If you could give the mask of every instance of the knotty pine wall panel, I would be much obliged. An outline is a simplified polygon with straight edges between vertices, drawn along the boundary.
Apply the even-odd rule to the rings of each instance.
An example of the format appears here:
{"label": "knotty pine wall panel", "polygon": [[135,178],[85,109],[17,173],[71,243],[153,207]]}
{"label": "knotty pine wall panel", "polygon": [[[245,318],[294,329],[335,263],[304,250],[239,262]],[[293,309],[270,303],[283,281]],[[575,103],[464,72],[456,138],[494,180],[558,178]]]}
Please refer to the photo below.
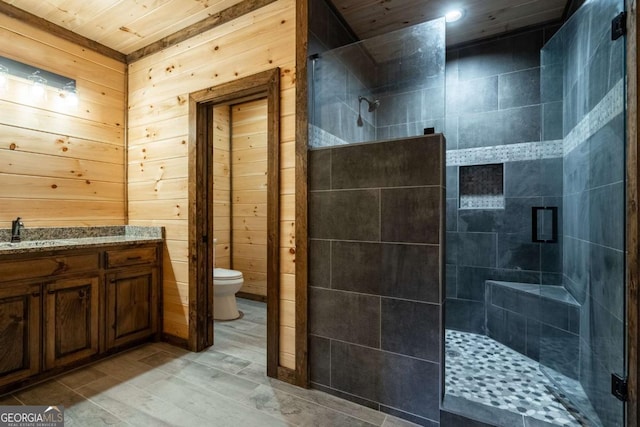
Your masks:
{"label": "knotty pine wall panel", "polygon": [[230,125],[231,115],[230,107],[226,105],[214,106],[213,117],[213,143],[214,147],[213,151],[214,197],[214,236],[217,240],[215,248],[215,267],[231,269],[231,164],[230,145],[231,129]]}
{"label": "knotty pine wall panel", "polygon": [[125,98],[126,68],[124,64],[16,20],[0,14],[0,37],[2,41],[2,55],[14,60],[75,79],[78,91],[78,105],[69,105],[58,89],[47,87],[45,98],[34,98],[31,94],[29,80],[10,76],[8,84],[0,89],[0,227],[9,227],[14,218],[21,215],[26,227],[46,226],[115,225],[125,224]]}
{"label": "knotty pine wall panel", "polygon": [[241,292],[266,297],[267,293],[267,230],[251,230],[245,223],[247,219],[262,220],[267,225],[267,115],[268,111],[266,98],[231,106],[231,193],[232,227],[231,256],[233,269],[243,272],[244,282]]}
{"label": "knotty pine wall panel", "polygon": [[[172,246],[183,245],[188,239],[188,193],[186,189],[181,193],[178,181],[186,182],[189,176],[188,154],[178,141],[188,141],[188,101],[190,93],[245,77],[277,67],[281,68],[281,172],[281,263],[281,304],[287,312],[282,314],[280,359],[283,366],[295,368],[295,321],[288,309],[295,300],[294,286],[295,278],[295,193],[294,189],[295,133],[295,0],[279,0],[251,13],[154,54],[145,57],[129,65],[128,95],[129,155],[130,224],[167,226],[167,244],[170,248],[165,255],[164,285],[165,305],[164,331],[183,338],[188,336],[188,313],[185,293],[188,288],[188,261],[179,250],[174,252]],[[247,223],[251,230],[265,229],[257,221],[248,219]]]}

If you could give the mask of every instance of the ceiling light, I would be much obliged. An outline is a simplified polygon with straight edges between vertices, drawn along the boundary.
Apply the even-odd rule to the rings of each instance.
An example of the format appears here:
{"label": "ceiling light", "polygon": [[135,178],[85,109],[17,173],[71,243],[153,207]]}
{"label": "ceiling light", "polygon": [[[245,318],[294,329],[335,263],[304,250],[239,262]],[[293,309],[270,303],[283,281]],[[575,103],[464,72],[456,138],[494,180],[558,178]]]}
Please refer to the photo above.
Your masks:
{"label": "ceiling light", "polygon": [[463,14],[463,11],[459,9],[455,9],[450,11],[445,14],[445,19],[447,23],[449,23],[457,21],[462,18]]}

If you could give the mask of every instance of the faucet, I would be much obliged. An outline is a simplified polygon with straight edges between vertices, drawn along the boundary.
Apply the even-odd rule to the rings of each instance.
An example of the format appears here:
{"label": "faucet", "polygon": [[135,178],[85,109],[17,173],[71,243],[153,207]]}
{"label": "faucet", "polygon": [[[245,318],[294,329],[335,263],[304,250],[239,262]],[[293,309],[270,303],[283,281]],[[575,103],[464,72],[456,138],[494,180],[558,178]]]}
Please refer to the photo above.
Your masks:
{"label": "faucet", "polygon": [[11,241],[12,243],[21,241],[20,231],[23,226],[24,228],[24,225],[20,217],[17,217],[17,219],[13,221],[12,220],[12,224]]}

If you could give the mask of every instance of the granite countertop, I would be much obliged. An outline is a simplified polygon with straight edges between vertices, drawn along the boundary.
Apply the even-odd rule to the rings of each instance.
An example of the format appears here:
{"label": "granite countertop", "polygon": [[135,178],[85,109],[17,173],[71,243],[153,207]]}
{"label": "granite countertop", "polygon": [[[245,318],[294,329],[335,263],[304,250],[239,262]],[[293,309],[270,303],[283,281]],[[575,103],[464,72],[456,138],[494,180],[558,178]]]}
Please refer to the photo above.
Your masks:
{"label": "granite countertop", "polygon": [[22,241],[18,243],[10,243],[11,229],[0,229],[0,255],[43,252],[52,250],[84,248],[95,246],[112,246],[126,244],[163,242],[164,238],[164,227],[118,226],[102,226],[98,227],[71,227],[25,228],[21,230]]}

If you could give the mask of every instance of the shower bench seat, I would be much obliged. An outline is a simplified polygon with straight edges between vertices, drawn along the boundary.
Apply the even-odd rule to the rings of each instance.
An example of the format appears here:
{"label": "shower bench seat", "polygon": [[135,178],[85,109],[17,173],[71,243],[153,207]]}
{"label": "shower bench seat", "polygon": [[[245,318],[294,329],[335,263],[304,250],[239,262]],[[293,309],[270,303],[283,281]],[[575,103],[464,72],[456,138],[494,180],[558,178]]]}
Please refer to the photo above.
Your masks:
{"label": "shower bench seat", "polygon": [[564,287],[559,286],[488,280],[485,283],[485,327],[487,336],[530,358],[567,376],[575,379],[578,375],[576,360],[579,353],[580,315],[580,305]]}

